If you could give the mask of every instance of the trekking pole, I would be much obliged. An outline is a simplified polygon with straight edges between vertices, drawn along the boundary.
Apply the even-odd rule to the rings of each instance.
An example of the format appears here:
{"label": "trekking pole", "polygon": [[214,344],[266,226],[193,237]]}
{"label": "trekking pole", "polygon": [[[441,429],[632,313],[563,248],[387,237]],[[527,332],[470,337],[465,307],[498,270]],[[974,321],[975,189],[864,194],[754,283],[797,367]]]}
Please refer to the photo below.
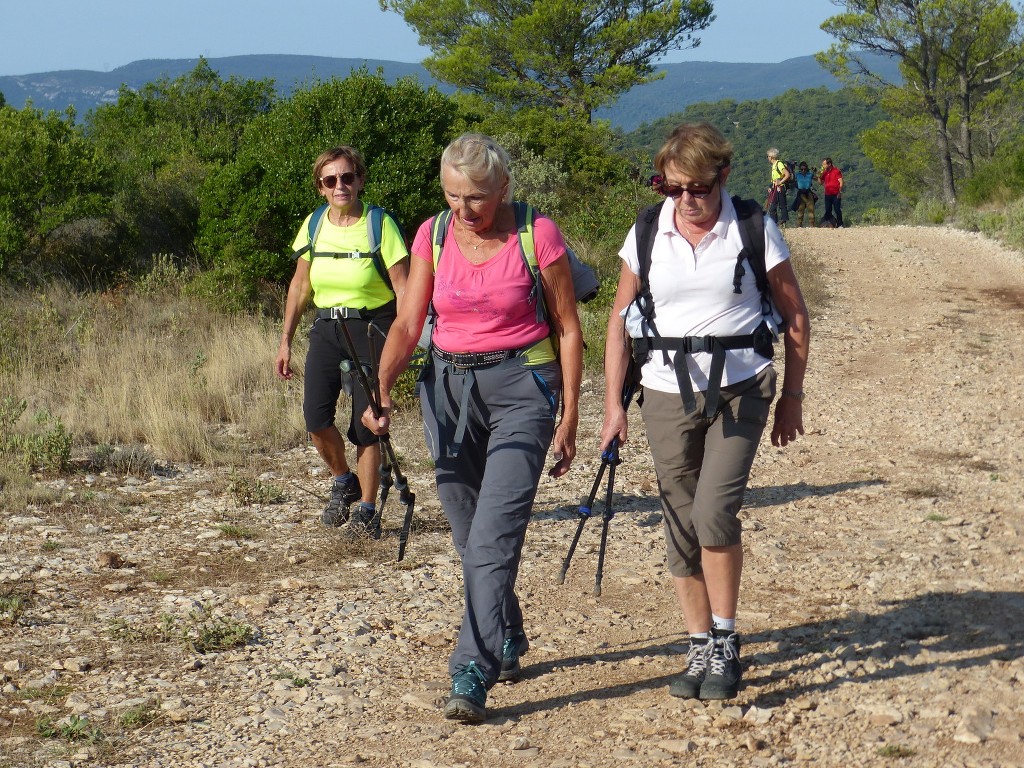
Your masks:
{"label": "trekking pole", "polygon": [[[411,526],[416,495],[410,490],[407,480],[401,471],[389,435],[385,433],[379,437],[382,453],[386,454],[394,475],[394,486],[399,492],[400,502],[406,509],[402,532],[400,533],[399,542],[398,561],[403,559]],[[348,347],[354,361],[342,361],[342,371],[354,372],[366,396],[375,419],[380,419],[382,412],[381,407],[362,365],[358,361],[351,335],[346,323],[342,322],[341,327]]]}
{"label": "trekking pole", "polygon": [[[600,585],[603,574],[603,564],[609,523],[614,514],[612,510],[612,502],[615,467],[622,462],[618,453],[618,439],[614,438],[607,449],[601,455],[601,463],[589,494],[582,500],[578,510],[580,518],[578,526],[562,566],[557,583],[563,583],[586,522],[592,515],[593,504],[605,472],[609,469],[609,477],[607,486],[605,510],[602,528],[602,536],[595,590],[595,595],[600,596]],[[623,408],[627,410],[635,392],[636,383],[631,360],[623,386],[622,399]]]}
{"label": "trekking pole", "polygon": [[582,499],[578,509],[579,521],[575,534],[563,562],[557,582],[559,585],[563,584],[573,556],[587,520],[591,517],[593,504],[604,474],[612,459],[612,453],[617,445],[617,439],[613,439],[612,446],[606,451],[601,454],[601,464],[590,491],[588,495]]}
{"label": "trekking pole", "polygon": [[[393,485],[392,470],[389,458],[385,451],[381,450],[379,469],[380,503],[379,501],[378,517],[382,516],[384,508]],[[376,347],[374,336],[375,327],[372,322],[367,324],[367,341],[371,361],[377,360]],[[376,403],[380,401],[379,380],[372,370],[370,379]],[[386,337],[384,333],[377,329],[380,333]]]}
{"label": "trekking pole", "polygon": [[613,490],[616,466],[621,462],[617,448],[617,441],[613,441],[608,452],[612,455],[608,462],[609,468],[609,473],[605,503],[605,511],[603,516],[601,536],[595,580],[594,595],[600,597],[609,525],[614,513],[612,509]]}

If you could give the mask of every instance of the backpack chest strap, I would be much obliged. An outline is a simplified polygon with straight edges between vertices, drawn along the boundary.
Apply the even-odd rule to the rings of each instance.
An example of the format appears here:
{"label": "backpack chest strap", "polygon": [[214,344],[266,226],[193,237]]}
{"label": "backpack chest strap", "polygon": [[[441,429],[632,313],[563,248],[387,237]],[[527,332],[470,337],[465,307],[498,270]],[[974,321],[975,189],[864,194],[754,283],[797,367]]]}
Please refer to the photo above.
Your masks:
{"label": "backpack chest strap", "polygon": [[667,364],[671,350],[677,353],[671,357],[686,415],[696,411],[696,397],[686,361],[681,355],[703,352],[712,354],[703,414],[707,418],[714,418],[719,406],[721,382],[724,371],[726,351],[751,348],[755,348],[755,333],[731,336],[644,337],[633,340],[634,356],[637,361],[645,361],[649,352],[655,349],[663,350]]}

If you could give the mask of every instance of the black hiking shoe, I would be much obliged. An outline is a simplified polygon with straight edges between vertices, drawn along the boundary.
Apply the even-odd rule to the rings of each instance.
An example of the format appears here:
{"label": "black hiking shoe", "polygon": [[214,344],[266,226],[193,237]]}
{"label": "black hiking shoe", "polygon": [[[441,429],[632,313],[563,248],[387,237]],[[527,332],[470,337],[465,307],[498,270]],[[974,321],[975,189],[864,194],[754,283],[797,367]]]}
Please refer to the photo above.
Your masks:
{"label": "black hiking shoe", "polygon": [[498,679],[502,682],[508,682],[516,680],[521,676],[520,656],[525,654],[529,648],[529,641],[523,629],[513,630],[504,640],[502,652],[502,664]]}
{"label": "black hiking shoe", "polygon": [[358,477],[353,474],[347,482],[341,482],[336,478],[332,486],[330,499],[321,516],[322,524],[328,527],[341,527],[349,518],[348,507],[362,496]]}
{"label": "black hiking shoe", "polygon": [[713,700],[732,699],[737,695],[742,675],[740,660],[740,640],[737,633],[713,628],[711,642],[713,646],[709,656],[706,676],[700,687],[699,698],[703,700]]}
{"label": "black hiking shoe", "polygon": [[344,535],[349,539],[366,538],[377,540],[382,538],[382,528],[380,515],[375,508],[361,503],[353,509]]}
{"label": "black hiking shoe", "polygon": [[485,704],[486,700],[486,689],[484,676],[474,661],[459,668],[453,676],[453,682],[450,696],[444,708],[444,718],[459,721],[466,723],[475,723],[482,722],[486,716]]}
{"label": "black hiking shoe", "polygon": [[689,641],[690,645],[686,656],[687,664],[686,670],[669,684],[669,694],[675,697],[687,699],[694,699],[699,697],[702,685],[706,677],[708,662],[713,648],[713,644],[710,638],[691,637]]}

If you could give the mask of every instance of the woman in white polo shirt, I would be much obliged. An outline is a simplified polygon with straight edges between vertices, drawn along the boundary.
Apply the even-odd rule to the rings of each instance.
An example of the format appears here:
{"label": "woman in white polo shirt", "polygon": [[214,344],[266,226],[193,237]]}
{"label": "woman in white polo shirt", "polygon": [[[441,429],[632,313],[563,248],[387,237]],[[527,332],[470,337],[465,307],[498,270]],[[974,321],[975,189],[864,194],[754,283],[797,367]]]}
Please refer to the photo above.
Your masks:
{"label": "woman in white polo shirt", "polygon": [[[678,125],[654,159],[661,178],[656,187],[667,199],[651,216],[647,237],[633,226],[619,254],[623,262],[607,333],[605,415],[601,433],[602,450],[627,440],[627,420],[621,397],[634,339],[656,337],[647,354],[637,361],[642,387],[641,407],[661,491],[668,565],[690,637],[687,669],[670,683],[670,694],[684,698],[725,699],[736,697],[741,677],[736,616],[743,557],[739,513],[755,452],[767,422],[776,389],[776,375],[764,343],[766,333],[784,329],[785,377],[772,428],[772,442],[783,447],[802,433],[803,384],[809,347],[809,318],[785,243],[775,223],[764,216],[764,260],[772,303],[763,302],[752,264],[738,257],[743,247],[737,209],[725,188],[731,165],[733,146],[709,123]],[[638,239],[650,244],[648,282],[651,305],[642,312],[636,301],[642,286]]]}

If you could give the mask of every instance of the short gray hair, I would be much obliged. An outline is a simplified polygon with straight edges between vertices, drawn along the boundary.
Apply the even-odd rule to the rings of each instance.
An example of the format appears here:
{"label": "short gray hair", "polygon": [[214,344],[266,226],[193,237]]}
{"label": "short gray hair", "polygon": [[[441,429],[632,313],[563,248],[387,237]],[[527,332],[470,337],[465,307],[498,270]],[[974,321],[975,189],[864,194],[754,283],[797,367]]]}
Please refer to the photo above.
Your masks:
{"label": "short gray hair", "polygon": [[441,158],[441,167],[446,166],[462,174],[475,183],[496,187],[507,183],[503,200],[508,203],[513,199],[514,179],[510,166],[511,162],[508,152],[491,137],[478,133],[466,133],[453,140],[445,149]]}
{"label": "short gray hair", "polygon": [[772,147],[767,150],[767,156],[771,159],[775,159],[779,158],[780,154],[779,148]]}

